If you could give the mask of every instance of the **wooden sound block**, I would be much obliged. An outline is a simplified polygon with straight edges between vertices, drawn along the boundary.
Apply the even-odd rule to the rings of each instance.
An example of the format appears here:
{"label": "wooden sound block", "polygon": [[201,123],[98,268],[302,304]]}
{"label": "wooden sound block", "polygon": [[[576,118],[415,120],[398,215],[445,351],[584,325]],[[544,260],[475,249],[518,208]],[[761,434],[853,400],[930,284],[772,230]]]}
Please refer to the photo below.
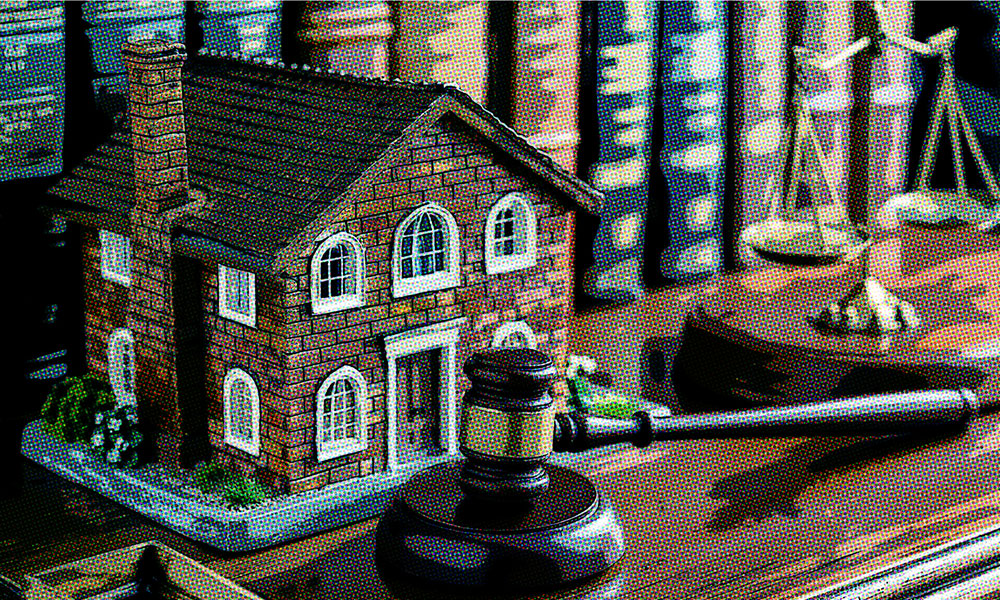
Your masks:
{"label": "wooden sound block", "polygon": [[611,507],[588,479],[570,470],[552,465],[544,465],[550,480],[549,489],[531,504],[486,503],[465,497],[459,486],[460,462],[448,462],[432,466],[418,473],[404,485],[390,507],[380,520],[376,534],[376,557],[382,577],[464,588],[480,588],[529,591],[550,590],[572,585],[597,576],[611,568],[624,554],[623,532]]}
{"label": "wooden sound block", "polygon": [[1000,365],[1000,269],[1000,237],[967,227],[934,231],[905,228],[895,235],[882,235],[871,250],[871,270],[888,290],[914,305],[922,324],[913,330],[880,337],[859,334],[841,335],[819,332],[809,322],[808,317],[845,294],[861,277],[859,264],[804,269],[768,268],[724,275],[693,303],[673,372],[682,409],[696,411],[806,402],[836,397],[918,389],[975,387]]}

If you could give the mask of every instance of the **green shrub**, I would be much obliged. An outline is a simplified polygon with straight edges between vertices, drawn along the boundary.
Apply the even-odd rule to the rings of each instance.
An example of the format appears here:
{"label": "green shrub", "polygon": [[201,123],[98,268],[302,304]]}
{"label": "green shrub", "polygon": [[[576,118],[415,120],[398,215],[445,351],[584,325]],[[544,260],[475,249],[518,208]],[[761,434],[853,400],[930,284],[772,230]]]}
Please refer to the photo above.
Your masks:
{"label": "green shrub", "polygon": [[91,448],[105,460],[114,466],[130,468],[139,464],[140,448],[144,438],[138,429],[138,421],[135,406],[121,406],[110,410],[100,412],[95,415],[94,423],[95,427],[90,439]]}
{"label": "green shrub", "polygon": [[255,481],[213,462],[199,464],[196,468],[194,474],[194,484],[204,493],[215,493],[220,495],[232,504],[240,506],[247,506],[259,503],[268,498],[268,493],[266,489]]}
{"label": "green shrub", "polygon": [[87,440],[93,431],[95,417],[99,412],[112,408],[115,404],[115,398],[110,386],[104,379],[92,374],[88,374],[80,377],[68,377],[54,384],[41,410],[41,416],[48,425],[49,430],[55,437],[68,442],[77,442]]}

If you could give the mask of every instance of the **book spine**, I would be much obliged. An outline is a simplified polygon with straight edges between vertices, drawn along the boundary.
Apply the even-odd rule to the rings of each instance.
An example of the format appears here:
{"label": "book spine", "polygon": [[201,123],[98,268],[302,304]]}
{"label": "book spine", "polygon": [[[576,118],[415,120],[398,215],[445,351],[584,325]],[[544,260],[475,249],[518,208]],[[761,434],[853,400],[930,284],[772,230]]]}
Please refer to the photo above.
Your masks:
{"label": "book spine", "polygon": [[723,265],[723,217],[726,134],[727,81],[726,76],[727,19],[725,1],[715,0],[704,2],[672,2],[663,4],[663,35],[661,45],[662,148],[658,157],[665,195],[651,200],[667,203],[667,232],[653,232],[650,241],[669,240],[661,254],[660,272],[671,281],[686,280],[716,271]]}
{"label": "book spine", "polygon": [[388,70],[388,45],[393,33],[388,3],[382,1],[359,0],[353,1],[326,2],[322,1],[310,2],[304,7],[298,38],[304,46],[302,54],[307,57],[310,64],[318,68],[341,70],[356,75],[371,77],[386,77]]}
{"label": "book spine", "polygon": [[[780,149],[783,127],[784,90],[786,82],[787,69],[785,46],[788,39],[787,24],[788,7],[785,1],[754,0],[743,4],[742,29],[737,33],[743,41],[738,50],[742,53],[737,59],[744,78],[741,95],[737,102],[742,127],[737,136],[735,159],[740,162],[737,168],[742,174],[731,200],[739,203],[740,222],[737,228],[765,219],[769,213],[768,194],[773,175],[781,168]],[[762,264],[762,260],[744,245],[738,248],[738,262],[749,265]]]}
{"label": "book spine", "polygon": [[185,6],[183,0],[149,0],[141,3],[123,2],[112,0],[86,0],[81,8],[86,27],[86,35],[90,43],[94,75],[92,83],[97,105],[105,114],[114,115],[124,110],[128,84],[126,68],[121,60],[121,44],[129,39],[157,37],[178,41],[184,41],[185,23]]}
{"label": "book spine", "polygon": [[523,0],[517,4],[515,21],[516,25],[513,106],[513,128],[536,147],[549,154],[562,166],[572,172],[575,170],[577,149],[580,137],[577,121],[579,85],[579,36],[580,2],[576,0],[559,2],[543,0]]}
{"label": "book spine", "polygon": [[196,3],[196,9],[200,16],[204,47],[217,51],[228,53],[236,53],[249,57],[268,57],[277,59],[281,58],[281,18],[282,4],[280,0],[256,0],[249,2],[234,0],[212,0]]}
{"label": "book spine", "polygon": [[585,83],[589,95],[580,114],[584,143],[580,151],[588,160],[581,168],[589,182],[606,196],[596,229],[582,225],[577,231],[577,273],[582,273],[580,300],[585,304],[592,301],[622,303],[642,297],[641,276],[644,229],[647,209],[655,75],[658,10],[664,4],[608,1],[585,5],[588,34],[584,56],[587,66],[583,72],[595,78]]}
{"label": "book spine", "polygon": [[0,181],[53,175],[61,172],[65,105],[65,19],[62,2],[7,2],[0,11]]}
{"label": "book spine", "polygon": [[479,103],[485,103],[488,57],[487,31],[488,3],[483,0],[416,0],[397,3],[395,13],[396,35],[394,41],[394,51],[396,58],[395,76],[405,81],[433,81],[453,83]]}

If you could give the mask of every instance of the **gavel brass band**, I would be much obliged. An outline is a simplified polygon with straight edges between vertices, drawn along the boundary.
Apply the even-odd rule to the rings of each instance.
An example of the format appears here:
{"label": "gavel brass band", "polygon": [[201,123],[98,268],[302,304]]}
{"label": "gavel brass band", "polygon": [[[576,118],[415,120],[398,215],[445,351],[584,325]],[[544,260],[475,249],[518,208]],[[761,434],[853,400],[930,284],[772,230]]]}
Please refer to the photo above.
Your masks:
{"label": "gavel brass band", "polygon": [[552,452],[555,406],[550,406],[542,411],[522,412],[507,412],[466,403],[464,409],[461,438],[461,443],[463,447],[483,455],[505,458],[535,458],[548,456]]}

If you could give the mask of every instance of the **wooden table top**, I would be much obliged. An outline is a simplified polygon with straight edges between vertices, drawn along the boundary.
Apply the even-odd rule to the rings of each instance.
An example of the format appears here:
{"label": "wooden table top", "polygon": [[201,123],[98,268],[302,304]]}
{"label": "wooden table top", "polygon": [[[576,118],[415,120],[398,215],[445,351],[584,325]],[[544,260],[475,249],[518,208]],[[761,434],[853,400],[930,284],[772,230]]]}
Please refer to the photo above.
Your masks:
{"label": "wooden table top", "polygon": [[[657,444],[647,449],[621,449],[591,456],[575,465],[595,482],[615,508],[626,530],[627,554],[614,570],[587,586],[545,596],[552,598],[792,599],[1000,521],[1000,415],[980,418],[962,437],[933,441],[814,440],[684,441]],[[0,573],[17,581],[24,574],[153,538],[184,553],[265,598],[449,598],[439,591],[385,585],[373,567],[374,520],[249,555],[225,556],[196,545],[85,490],[70,485],[32,466],[23,494],[0,503]],[[1000,244],[982,234],[951,232],[903,232],[880,243],[880,256],[923,257],[886,263],[888,287],[908,291],[928,326],[904,342],[921,358],[923,350],[991,359],[992,340],[1000,340],[997,330]],[[720,276],[703,284],[659,292],[629,307],[579,316],[573,334],[575,348],[606,364],[626,391],[644,390],[640,352],[650,339],[676,339],[691,301],[709,305],[725,293],[747,293],[729,299],[741,308],[763,293],[777,303],[797,304],[811,295],[800,293],[820,281],[837,295],[835,280],[851,277],[846,266],[794,274],[780,269]],[[982,399],[999,399],[996,369],[970,381]],[[722,377],[738,365],[718,355],[710,366]],[[900,353],[868,353],[880,360],[901,362]],[[914,250],[901,247],[907,243],[924,244]]]}

